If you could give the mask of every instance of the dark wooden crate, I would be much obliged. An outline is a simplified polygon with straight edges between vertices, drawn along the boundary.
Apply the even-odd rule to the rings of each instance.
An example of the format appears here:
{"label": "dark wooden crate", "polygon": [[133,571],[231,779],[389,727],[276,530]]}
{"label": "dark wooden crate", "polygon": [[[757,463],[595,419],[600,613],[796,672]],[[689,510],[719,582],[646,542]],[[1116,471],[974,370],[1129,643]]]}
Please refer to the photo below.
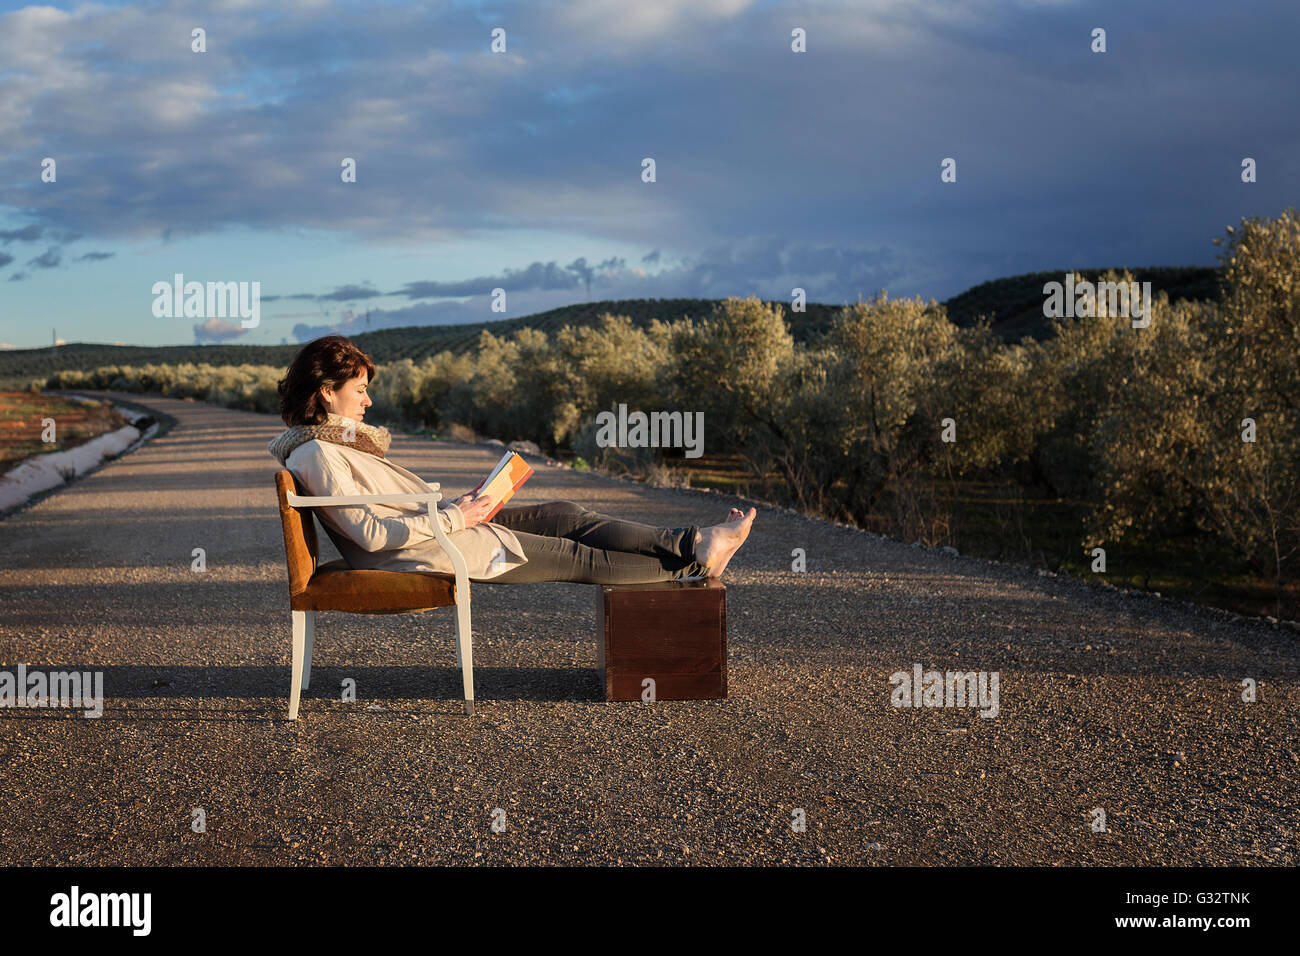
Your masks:
{"label": "dark wooden crate", "polygon": [[654,678],[656,700],[714,699],[727,697],[726,588],[718,579],[631,585],[602,585],[601,630],[598,641],[598,670],[607,701],[641,701],[644,678]]}

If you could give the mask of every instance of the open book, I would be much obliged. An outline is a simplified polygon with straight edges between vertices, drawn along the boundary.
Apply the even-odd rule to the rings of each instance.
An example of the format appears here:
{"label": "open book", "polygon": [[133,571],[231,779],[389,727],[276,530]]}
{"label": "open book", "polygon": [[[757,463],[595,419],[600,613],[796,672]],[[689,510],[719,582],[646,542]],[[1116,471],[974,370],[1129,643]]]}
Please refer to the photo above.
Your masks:
{"label": "open book", "polygon": [[474,494],[488,497],[494,500],[494,507],[484,520],[488,522],[528,479],[535,471],[519,454],[509,450],[497,464],[490,474],[477,486],[472,490]]}

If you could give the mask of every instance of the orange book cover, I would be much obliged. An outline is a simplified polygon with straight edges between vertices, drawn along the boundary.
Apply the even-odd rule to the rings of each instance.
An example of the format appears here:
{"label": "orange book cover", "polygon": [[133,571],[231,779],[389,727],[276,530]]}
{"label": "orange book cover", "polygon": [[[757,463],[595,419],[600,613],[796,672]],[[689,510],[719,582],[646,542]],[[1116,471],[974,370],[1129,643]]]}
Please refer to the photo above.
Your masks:
{"label": "orange book cover", "polygon": [[497,502],[485,520],[489,522],[535,471],[517,452],[509,451],[497,464],[493,471],[473,490],[476,496],[486,496]]}

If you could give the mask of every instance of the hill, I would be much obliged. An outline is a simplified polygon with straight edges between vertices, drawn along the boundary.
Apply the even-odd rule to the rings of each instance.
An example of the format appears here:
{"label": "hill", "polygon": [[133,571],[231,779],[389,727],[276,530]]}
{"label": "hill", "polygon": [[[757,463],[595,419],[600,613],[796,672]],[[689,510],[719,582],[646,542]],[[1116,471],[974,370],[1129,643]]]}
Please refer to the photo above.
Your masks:
{"label": "hill", "polygon": [[[1017,341],[1026,335],[1040,340],[1050,334],[1050,327],[1043,315],[1043,285],[1048,282],[1063,280],[1065,269],[1054,272],[1036,272],[993,280],[976,286],[950,299],[945,303],[950,318],[956,325],[969,326],[982,314],[990,317],[992,329],[1005,341]],[[1215,267],[1147,267],[1129,270],[1137,282],[1151,281],[1153,296],[1163,289],[1172,303],[1179,300],[1218,300],[1219,269]],[[1091,282],[1109,270],[1103,268],[1073,270]]]}
{"label": "hill", "polygon": [[[408,357],[416,361],[445,349],[459,354],[473,349],[483,329],[506,338],[522,327],[534,327],[553,334],[564,326],[599,326],[602,313],[626,314],[638,327],[647,327],[654,318],[669,322],[686,316],[697,320],[711,315],[715,299],[642,299],[577,303],[522,317],[456,325],[399,327],[355,334],[351,338],[380,364]],[[103,365],[184,363],[288,365],[301,345],[213,345],[119,346],[91,343],[72,343],[60,346],[0,351],[0,389],[23,388],[30,381],[63,369],[89,370]],[[993,280],[974,287],[944,302],[950,317],[957,325],[972,325],[981,314],[989,316],[993,328],[1004,340],[1013,341],[1026,335],[1043,339],[1050,331],[1042,315],[1043,283],[1060,279],[1064,271],[1031,273]],[[1211,267],[1152,267],[1131,270],[1138,281],[1152,281],[1154,290],[1165,290],[1171,299],[1218,299],[1218,269]],[[809,303],[805,313],[794,314],[781,302],[794,339],[803,343],[827,328],[842,306]],[[1093,280],[1105,269],[1075,270]]]}

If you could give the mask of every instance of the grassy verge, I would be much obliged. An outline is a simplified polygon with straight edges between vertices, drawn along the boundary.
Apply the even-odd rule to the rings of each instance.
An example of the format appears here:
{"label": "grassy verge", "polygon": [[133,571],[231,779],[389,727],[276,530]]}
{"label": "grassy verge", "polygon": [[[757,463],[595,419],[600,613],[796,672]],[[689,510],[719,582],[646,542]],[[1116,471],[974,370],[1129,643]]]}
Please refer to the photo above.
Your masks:
{"label": "grassy verge", "polygon": [[[33,456],[72,449],[130,423],[125,417],[108,403],[91,404],[52,394],[23,391],[0,392],[0,471],[8,471],[24,460]],[[43,442],[43,421],[53,419],[55,441]]]}
{"label": "grassy verge", "polygon": [[[159,425],[152,438],[165,434],[176,425],[176,419],[133,402],[117,400],[100,399],[98,404],[78,401],[60,394],[23,391],[0,393],[0,431],[4,455],[0,457],[0,471],[10,470],[22,461],[36,455],[73,448],[130,423],[120,409],[124,408],[152,416]],[[26,501],[0,513],[0,520],[25,509],[52,495],[83,476],[65,475],[65,486],[56,486],[34,494]],[[50,443],[40,441],[40,422],[45,418],[54,418],[59,441]],[[94,471],[104,463],[119,458],[119,453],[102,455],[101,463],[87,473]],[[27,433],[35,429],[35,440]]]}

